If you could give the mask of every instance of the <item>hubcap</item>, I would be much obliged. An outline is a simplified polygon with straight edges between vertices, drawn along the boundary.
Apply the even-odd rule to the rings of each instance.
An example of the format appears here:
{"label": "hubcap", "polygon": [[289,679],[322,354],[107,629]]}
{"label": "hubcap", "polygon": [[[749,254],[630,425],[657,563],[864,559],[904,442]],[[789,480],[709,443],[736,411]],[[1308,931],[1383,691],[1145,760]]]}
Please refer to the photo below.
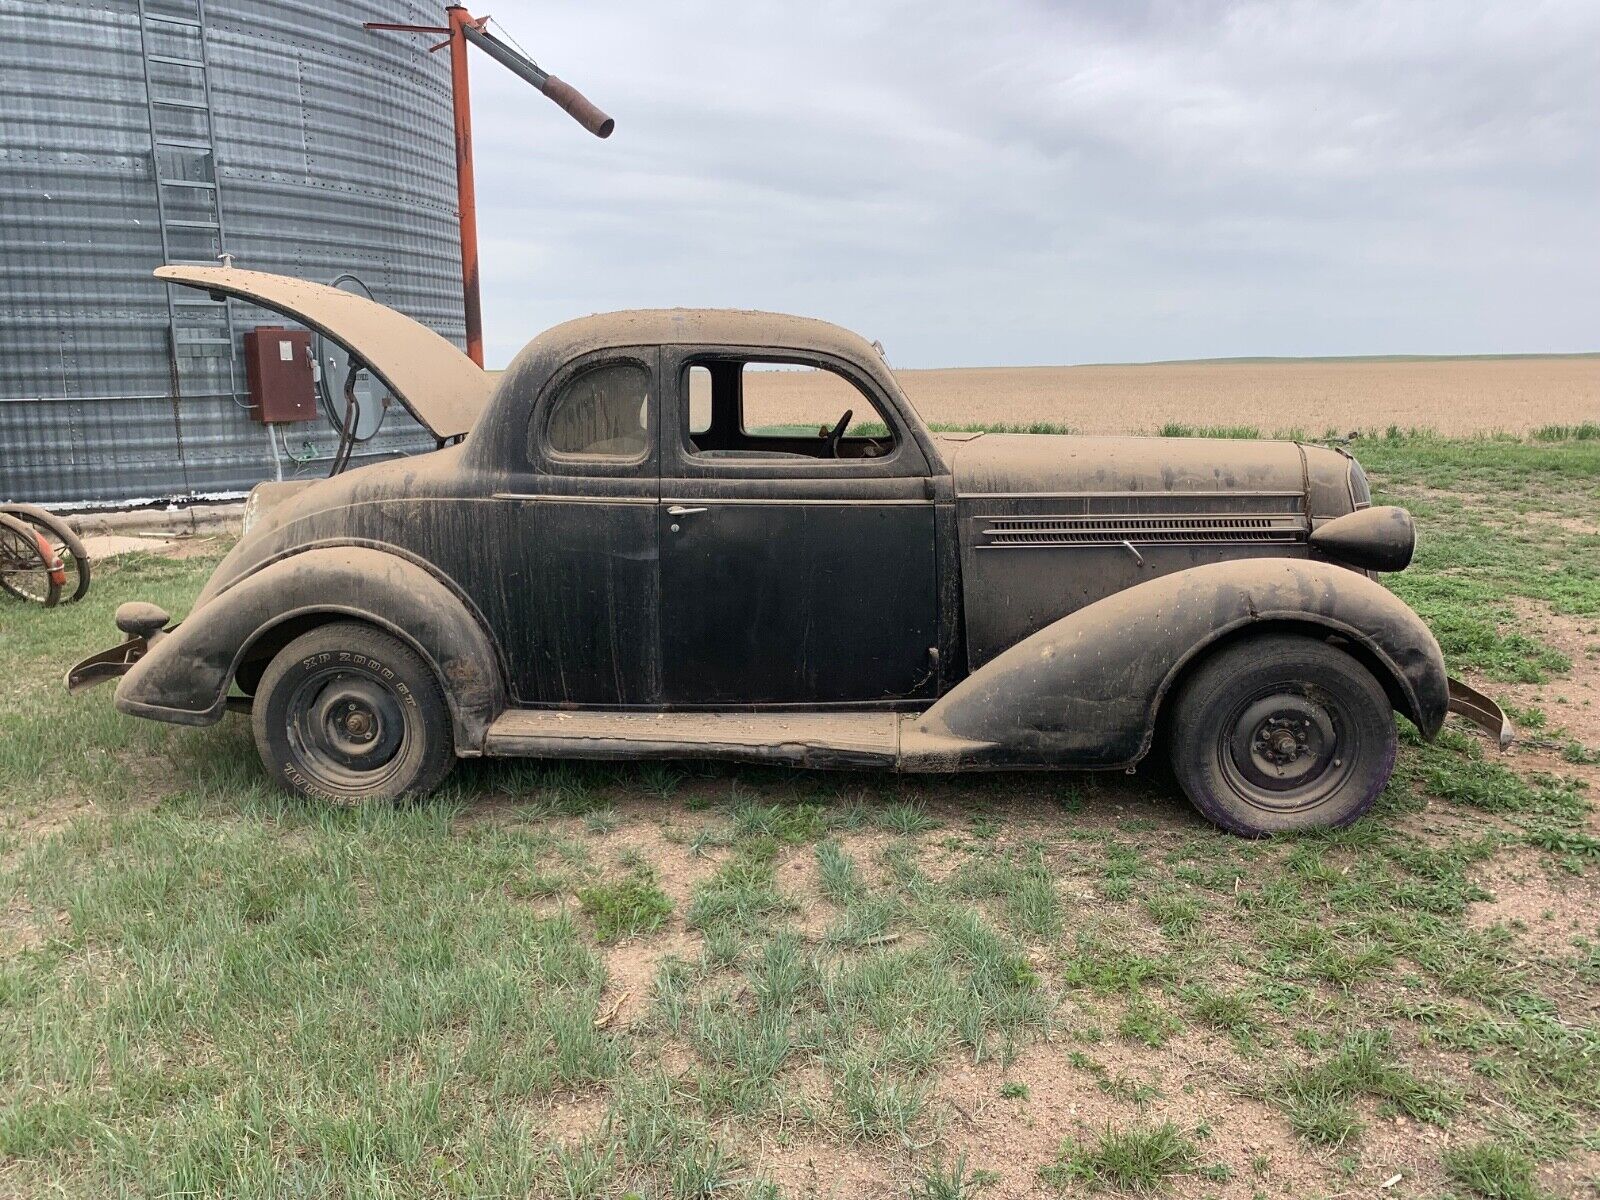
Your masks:
{"label": "hubcap", "polygon": [[1350,747],[1341,743],[1341,725],[1335,719],[1336,708],[1314,689],[1296,689],[1257,694],[1241,702],[1221,733],[1222,766],[1235,791],[1254,806],[1279,811],[1299,809],[1319,802],[1339,787],[1350,768]]}

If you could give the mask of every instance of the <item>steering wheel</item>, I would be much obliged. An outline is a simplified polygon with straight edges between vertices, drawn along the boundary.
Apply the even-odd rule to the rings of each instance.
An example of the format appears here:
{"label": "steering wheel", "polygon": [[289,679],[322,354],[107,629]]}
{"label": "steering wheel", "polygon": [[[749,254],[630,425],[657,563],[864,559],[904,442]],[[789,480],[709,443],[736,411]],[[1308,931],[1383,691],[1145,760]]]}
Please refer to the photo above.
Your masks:
{"label": "steering wheel", "polygon": [[839,455],[839,446],[843,436],[853,417],[853,410],[846,410],[837,425],[830,431],[826,432],[828,456],[837,459]]}

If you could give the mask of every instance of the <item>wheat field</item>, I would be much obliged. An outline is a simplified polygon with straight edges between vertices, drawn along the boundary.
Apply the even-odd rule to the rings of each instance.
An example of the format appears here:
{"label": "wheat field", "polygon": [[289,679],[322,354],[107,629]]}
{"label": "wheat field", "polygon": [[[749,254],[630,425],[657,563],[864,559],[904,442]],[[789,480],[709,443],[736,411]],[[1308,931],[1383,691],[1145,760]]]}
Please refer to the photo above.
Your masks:
{"label": "wheat field", "polygon": [[[1083,433],[1150,432],[1170,423],[1192,426],[1250,426],[1266,432],[1295,429],[1315,434],[1400,427],[1432,430],[1450,436],[1497,432],[1523,434],[1547,426],[1600,422],[1600,355],[1490,358],[1238,360],[1057,367],[984,367],[896,371],[903,388],[925,420],[931,423],[1059,423]],[[842,409],[837,383],[794,371],[751,371],[747,376],[747,400],[762,420],[792,420],[801,424],[836,419]]]}

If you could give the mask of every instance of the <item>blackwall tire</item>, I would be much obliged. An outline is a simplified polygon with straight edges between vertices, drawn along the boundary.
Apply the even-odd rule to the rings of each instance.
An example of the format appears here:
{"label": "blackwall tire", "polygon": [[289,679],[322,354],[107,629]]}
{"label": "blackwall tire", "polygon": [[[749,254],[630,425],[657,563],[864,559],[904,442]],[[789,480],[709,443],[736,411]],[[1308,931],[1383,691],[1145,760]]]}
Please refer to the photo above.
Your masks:
{"label": "blackwall tire", "polygon": [[357,622],[339,622],[315,628],[292,641],[274,657],[261,677],[251,710],[256,745],[269,775],[285,790],[338,806],[377,805],[432,792],[455,763],[452,729],[446,700],[430,667],[412,649],[389,634]]}
{"label": "blackwall tire", "polygon": [[1361,663],[1337,647],[1311,637],[1277,634],[1249,638],[1224,648],[1201,665],[1176,694],[1169,730],[1169,758],[1179,785],[1201,813],[1227,830],[1251,837],[1349,825],[1370,808],[1392,775],[1398,749],[1391,702],[1379,683]]}

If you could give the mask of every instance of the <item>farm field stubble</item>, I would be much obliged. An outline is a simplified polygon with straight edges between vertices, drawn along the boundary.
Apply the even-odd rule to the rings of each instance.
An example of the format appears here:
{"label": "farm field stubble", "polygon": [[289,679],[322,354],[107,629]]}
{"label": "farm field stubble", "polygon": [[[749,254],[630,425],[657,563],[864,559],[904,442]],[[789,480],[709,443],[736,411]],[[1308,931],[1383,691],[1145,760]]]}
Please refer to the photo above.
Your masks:
{"label": "farm field stubble", "polygon": [[[1449,437],[1498,432],[1524,434],[1548,426],[1600,422],[1600,355],[1498,358],[1225,360],[1118,365],[912,369],[895,372],[904,390],[926,422],[944,424],[978,421],[1019,426],[1050,422],[1086,434],[1143,433],[1172,423],[1194,427],[1251,427],[1267,433],[1298,428],[1316,435],[1387,428],[1428,429]],[[806,375],[768,370],[747,375],[747,392],[762,419],[778,423],[796,409],[815,410]]]}

